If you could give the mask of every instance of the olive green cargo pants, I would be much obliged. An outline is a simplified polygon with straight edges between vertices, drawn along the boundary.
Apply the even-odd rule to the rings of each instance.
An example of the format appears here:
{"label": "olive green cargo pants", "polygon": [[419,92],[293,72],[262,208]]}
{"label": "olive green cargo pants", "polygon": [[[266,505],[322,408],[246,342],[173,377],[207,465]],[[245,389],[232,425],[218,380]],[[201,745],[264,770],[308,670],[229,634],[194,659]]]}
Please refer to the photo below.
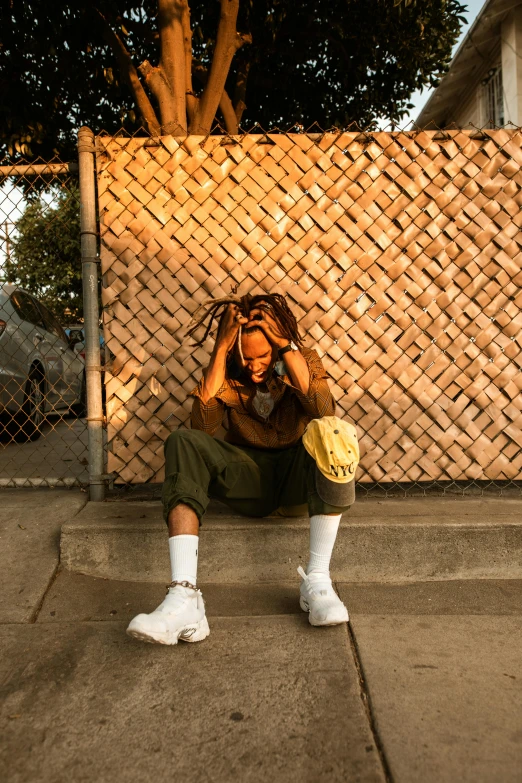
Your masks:
{"label": "olive green cargo pants", "polygon": [[236,446],[214,438],[199,430],[179,429],[170,435],[165,444],[166,470],[162,493],[164,517],[166,521],[171,510],[180,503],[186,504],[194,510],[200,522],[211,499],[217,499],[225,503],[235,512],[247,516],[264,517],[283,507],[289,507],[307,504],[309,515],[342,513],[351,506],[338,507],[327,504],[319,497],[315,485],[315,462],[306,451],[301,441],[296,445],[287,449],[265,450]]}

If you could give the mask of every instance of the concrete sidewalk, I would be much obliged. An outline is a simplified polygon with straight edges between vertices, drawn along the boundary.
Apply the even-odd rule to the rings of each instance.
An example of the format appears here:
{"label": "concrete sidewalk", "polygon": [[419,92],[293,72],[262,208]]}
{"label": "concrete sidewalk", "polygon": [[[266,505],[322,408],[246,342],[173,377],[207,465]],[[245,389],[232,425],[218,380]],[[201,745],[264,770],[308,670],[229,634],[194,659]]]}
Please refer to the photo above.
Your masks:
{"label": "concrete sidewalk", "polygon": [[[72,490],[1,491],[0,495],[1,567],[4,579],[0,610],[0,655],[2,672],[1,749],[0,774],[9,783],[91,781],[181,780],[191,783],[224,781],[331,782],[458,783],[520,783],[522,762],[522,580],[503,578],[393,582],[338,580],[337,587],[350,610],[351,624],[328,629],[312,629],[297,604],[298,577],[264,583],[254,579],[232,585],[207,575],[202,582],[212,634],[204,643],[166,647],[139,644],[124,635],[126,622],[139,611],[151,611],[163,597],[164,586],[153,582],[105,580],[58,567],[58,529],[91,512],[85,505],[85,494]],[[518,509],[511,504],[505,530],[497,530],[497,538],[512,534]],[[507,509],[498,498],[494,525]],[[105,504],[94,509],[100,517],[115,508]],[[477,527],[488,528],[488,519],[475,519]],[[476,556],[485,563],[485,551]]]}
{"label": "concrete sidewalk", "polygon": [[0,488],[11,486],[24,486],[24,480],[30,479],[36,482],[44,477],[55,482],[68,482],[64,485],[88,485],[89,477],[87,465],[88,455],[88,447],[87,422],[83,419],[76,419],[71,416],[63,418],[57,414],[47,417],[41,427],[41,436],[37,440],[17,443],[4,438],[0,440]]}

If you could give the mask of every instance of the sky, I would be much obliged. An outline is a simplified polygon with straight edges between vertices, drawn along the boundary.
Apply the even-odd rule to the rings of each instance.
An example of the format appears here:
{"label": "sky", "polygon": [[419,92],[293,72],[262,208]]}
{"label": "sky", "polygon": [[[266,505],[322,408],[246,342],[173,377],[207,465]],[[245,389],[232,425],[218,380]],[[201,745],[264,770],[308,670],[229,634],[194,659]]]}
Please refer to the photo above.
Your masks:
{"label": "sky", "polygon": [[[467,24],[462,28],[460,36],[454,47],[453,53],[454,55],[467,32],[481,9],[485,4],[485,0],[466,0],[462,0],[463,4],[467,5],[467,10],[464,14],[467,20]],[[408,117],[405,119],[403,127],[406,129],[415,121],[434,89],[426,89],[422,91],[416,91],[411,97],[410,102],[414,104],[414,108],[410,110]]]}

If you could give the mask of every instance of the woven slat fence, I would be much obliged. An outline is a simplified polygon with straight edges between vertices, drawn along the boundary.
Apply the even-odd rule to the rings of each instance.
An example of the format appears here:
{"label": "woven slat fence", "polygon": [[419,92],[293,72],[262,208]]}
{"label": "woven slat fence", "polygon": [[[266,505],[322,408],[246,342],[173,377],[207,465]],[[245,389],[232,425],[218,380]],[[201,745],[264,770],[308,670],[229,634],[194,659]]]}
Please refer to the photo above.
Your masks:
{"label": "woven slat fence", "polygon": [[192,398],[187,397],[208,361],[213,342],[195,350],[183,340],[192,312],[208,295],[223,296],[239,285],[238,293],[278,292],[286,294],[311,347],[316,347],[330,375],[339,414],[356,422],[363,453],[357,479],[363,482],[402,482],[522,479],[522,252],[522,137],[519,130],[435,132],[287,134],[144,139],[99,136],[97,140],[105,334],[115,362],[106,377],[109,454],[108,468],[120,483],[159,482],[163,477],[163,442],[171,430],[188,423]]}

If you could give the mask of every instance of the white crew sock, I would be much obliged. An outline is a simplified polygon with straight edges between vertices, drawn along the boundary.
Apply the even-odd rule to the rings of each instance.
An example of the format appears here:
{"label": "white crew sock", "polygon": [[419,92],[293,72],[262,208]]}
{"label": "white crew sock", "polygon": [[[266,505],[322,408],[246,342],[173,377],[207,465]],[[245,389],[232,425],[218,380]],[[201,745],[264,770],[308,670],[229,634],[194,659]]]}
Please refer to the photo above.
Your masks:
{"label": "white crew sock", "polygon": [[185,535],[170,536],[169,543],[172,581],[187,581],[195,586],[197,577],[198,547],[199,537],[194,535]]}
{"label": "white crew sock", "polygon": [[340,522],[341,514],[333,516],[329,515],[315,515],[310,518],[310,557],[307,568],[307,574],[314,573],[319,573],[324,575],[329,578],[330,561]]}

